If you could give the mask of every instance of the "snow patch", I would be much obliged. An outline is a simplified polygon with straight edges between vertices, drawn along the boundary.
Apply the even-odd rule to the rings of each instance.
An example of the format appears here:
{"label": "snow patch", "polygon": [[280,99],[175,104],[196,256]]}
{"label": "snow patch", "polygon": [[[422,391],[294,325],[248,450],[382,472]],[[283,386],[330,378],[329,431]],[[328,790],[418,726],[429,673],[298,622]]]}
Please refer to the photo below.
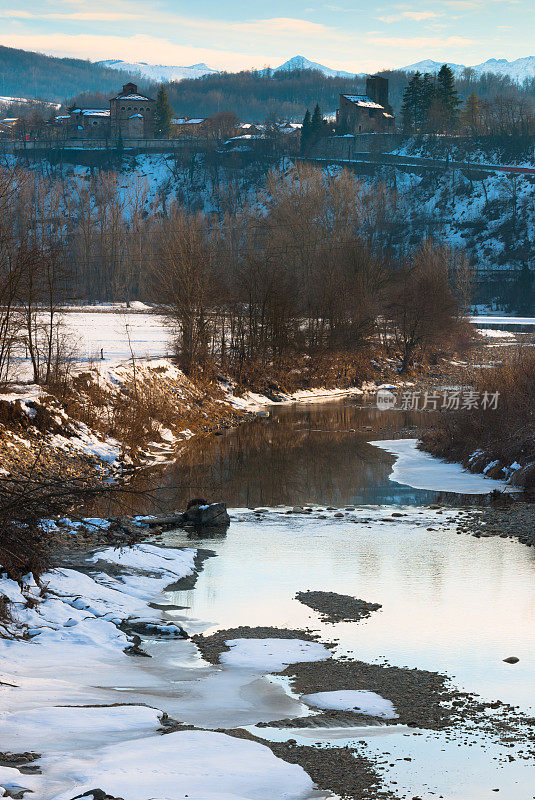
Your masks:
{"label": "snow patch", "polygon": [[387,719],[394,719],[398,716],[391,701],[385,699],[375,692],[364,690],[340,690],[338,691],[328,691],[310,694],[301,696],[301,700],[308,704],[320,709],[358,711],[363,714],[380,717]]}
{"label": "snow patch", "polygon": [[220,662],[230,666],[261,671],[280,671],[290,664],[301,662],[311,662],[323,660],[330,658],[330,653],[322,644],[296,639],[264,638],[266,639],[239,639],[229,640],[225,643],[232,649],[220,654]]}
{"label": "snow patch", "polygon": [[113,797],[124,797],[130,800],[146,800],[150,797],[168,800],[182,800],[187,797],[191,800],[300,800],[309,796],[313,789],[312,780],[300,766],[287,763],[276,757],[267,746],[219,733],[193,730],[176,732],[163,736],[146,738],[105,747],[82,758],[67,758],[69,770],[75,778],[75,786],[54,796],[53,800],[71,800],[98,786]]}
{"label": "snow patch", "polygon": [[489,478],[485,476],[472,473],[466,470],[459,464],[446,462],[418,449],[418,439],[401,439],[369,442],[374,446],[384,450],[397,457],[390,476],[389,480],[418,489],[453,492],[464,494],[486,494],[495,489],[499,491],[515,491],[512,487],[507,486],[506,482]]}

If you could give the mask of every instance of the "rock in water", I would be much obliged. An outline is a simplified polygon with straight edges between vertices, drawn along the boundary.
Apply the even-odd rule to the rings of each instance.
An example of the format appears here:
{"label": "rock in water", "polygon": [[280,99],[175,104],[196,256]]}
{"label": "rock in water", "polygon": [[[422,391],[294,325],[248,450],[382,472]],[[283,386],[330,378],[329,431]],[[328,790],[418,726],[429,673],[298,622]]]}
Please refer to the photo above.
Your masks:
{"label": "rock in water", "polygon": [[186,522],[197,527],[204,527],[227,526],[230,524],[230,518],[227,512],[227,508],[225,503],[213,503],[204,505],[192,506],[186,512]]}
{"label": "rock in water", "polygon": [[515,664],[519,662],[519,658],[514,656],[511,656],[504,659],[502,660],[506,663],[511,664]]}

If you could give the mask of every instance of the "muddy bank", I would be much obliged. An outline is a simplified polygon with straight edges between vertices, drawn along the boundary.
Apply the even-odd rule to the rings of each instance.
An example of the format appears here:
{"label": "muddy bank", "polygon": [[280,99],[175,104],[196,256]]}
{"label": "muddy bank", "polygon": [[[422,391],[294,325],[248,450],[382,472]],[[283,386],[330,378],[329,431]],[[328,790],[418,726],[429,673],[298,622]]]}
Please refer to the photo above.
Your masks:
{"label": "muddy bank", "polygon": [[296,599],[320,614],[322,620],[330,623],[359,621],[368,617],[375,611],[379,610],[382,606],[378,603],[370,603],[350,596],[329,592],[308,590],[296,593]]}

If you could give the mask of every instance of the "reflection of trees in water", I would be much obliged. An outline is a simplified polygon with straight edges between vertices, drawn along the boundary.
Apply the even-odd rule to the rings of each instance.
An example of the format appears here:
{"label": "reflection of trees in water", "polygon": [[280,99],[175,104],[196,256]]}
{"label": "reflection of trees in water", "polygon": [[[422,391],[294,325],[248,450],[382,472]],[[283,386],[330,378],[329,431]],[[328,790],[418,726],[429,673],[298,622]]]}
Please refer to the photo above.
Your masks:
{"label": "reflection of trees in water", "polygon": [[[395,489],[388,479],[394,457],[366,443],[368,438],[390,437],[397,430],[415,423],[415,416],[396,412],[384,413],[375,408],[361,408],[346,402],[275,408],[272,418],[246,424],[223,436],[202,437],[189,442],[173,465],[150,473],[136,482],[140,489],[152,482],[157,481],[156,499],[166,508],[180,508],[192,496],[204,496],[208,499],[224,499],[230,506],[289,505],[311,502],[343,505],[365,496],[373,503],[381,486],[383,498],[388,490],[395,495]],[[154,508],[151,500],[144,508]],[[419,493],[412,491],[408,501]]]}

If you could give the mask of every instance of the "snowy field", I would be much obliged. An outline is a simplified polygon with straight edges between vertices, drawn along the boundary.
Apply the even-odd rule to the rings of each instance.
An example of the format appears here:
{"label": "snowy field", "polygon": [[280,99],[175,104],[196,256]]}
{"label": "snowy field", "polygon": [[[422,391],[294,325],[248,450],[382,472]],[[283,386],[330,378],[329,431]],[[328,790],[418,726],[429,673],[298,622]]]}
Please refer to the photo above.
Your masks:
{"label": "snowy field", "polygon": [[469,321],[476,325],[488,324],[497,325],[510,325],[535,326],[535,317],[502,316],[486,315],[470,316]]}
{"label": "snowy field", "polygon": [[136,358],[158,357],[172,354],[172,331],[161,316],[153,313],[141,313],[127,310],[109,313],[102,311],[92,311],[88,308],[81,311],[71,311],[65,315],[65,324],[73,337],[81,361],[101,360],[101,350],[105,361],[113,363],[130,359],[133,353]]}

